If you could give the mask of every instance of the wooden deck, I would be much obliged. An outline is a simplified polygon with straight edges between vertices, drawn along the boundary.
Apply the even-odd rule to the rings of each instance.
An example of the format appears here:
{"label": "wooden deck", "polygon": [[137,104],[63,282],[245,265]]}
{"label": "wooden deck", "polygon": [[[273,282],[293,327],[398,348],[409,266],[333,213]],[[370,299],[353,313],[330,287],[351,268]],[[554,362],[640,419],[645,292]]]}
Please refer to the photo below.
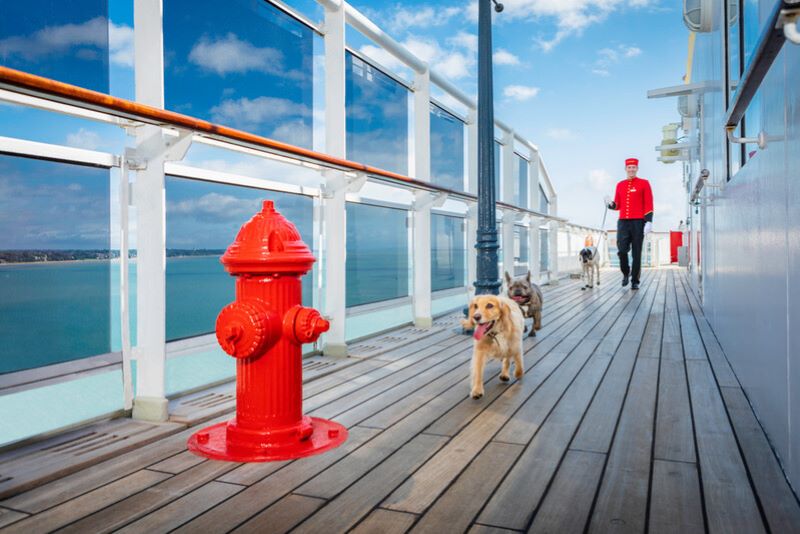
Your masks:
{"label": "wooden deck", "polygon": [[[525,340],[527,375],[520,381],[500,383],[498,363],[487,366],[485,397],[470,400],[468,380],[471,339],[455,332],[456,315],[435,322],[440,331],[375,356],[357,360],[305,385],[305,412],[337,420],[351,429],[348,442],[332,452],[298,461],[245,465],[204,460],[185,451],[185,440],[194,429],[176,431],[149,444],[0,500],[0,524],[3,532],[203,532],[357,532],[361,533],[448,532],[800,532],[800,506],[680,269],[648,270],[638,293],[619,287],[617,275],[604,271],[602,287],[582,292],[576,280],[545,289],[544,326],[538,337]],[[9,464],[26,460],[16,453],[0,464],[0,475]]]}

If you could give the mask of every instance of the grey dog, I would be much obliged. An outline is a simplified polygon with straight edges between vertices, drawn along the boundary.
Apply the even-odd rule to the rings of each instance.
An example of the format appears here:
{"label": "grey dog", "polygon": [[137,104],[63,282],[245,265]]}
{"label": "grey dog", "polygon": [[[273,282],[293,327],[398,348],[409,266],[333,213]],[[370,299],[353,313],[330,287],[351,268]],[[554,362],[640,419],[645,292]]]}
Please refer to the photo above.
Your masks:
{"label": "grey dog", "polygon": [[515,301],[521,309],[524,317],[533,319],[533,324],[528,336],[536,336],[536,331],[541,329],[541,313],[543,301],[543,296],[539,287],[535,284],[531,282],[531,274],[529,270],[526,275],[512,279],[508,272],[505,272],[505,278],[508,288],[507,293],[508,297]]}

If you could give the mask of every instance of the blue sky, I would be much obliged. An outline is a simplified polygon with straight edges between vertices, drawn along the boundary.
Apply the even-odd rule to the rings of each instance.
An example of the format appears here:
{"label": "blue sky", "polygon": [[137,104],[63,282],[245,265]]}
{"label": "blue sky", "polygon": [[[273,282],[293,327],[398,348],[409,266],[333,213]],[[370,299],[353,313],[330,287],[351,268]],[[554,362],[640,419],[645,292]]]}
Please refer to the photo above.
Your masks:
{"label": "blue sky", "polygon": [[[653,148],[660,143],[662,125],[679,120],[674,99],[646,100],[647,89],[680,84],[685,71],[688,32],[682,23],[678,0],[601,0],[593,3],[576,0],[507,0],[504,13],[494,15],[495,73],[495,114],[538,145],[559,194],[559,213],[578,223],[596,226],[602,221],[602,196],[613,193],[613,184],[624,177],[624,158],[634,156],[641,160],[639,175],[649,179],[653,186],[656,206],[655,225],[658,230],[674,229],[684,216],[680,166],[660,164]],[[415,1],[381,2],[353,0],[353,4],[469,95],[477,94],[477,71],[474,54],[477,43],[476,3]],[[352,45],[390,67],[398,63],[352,31],[347,34]]]}

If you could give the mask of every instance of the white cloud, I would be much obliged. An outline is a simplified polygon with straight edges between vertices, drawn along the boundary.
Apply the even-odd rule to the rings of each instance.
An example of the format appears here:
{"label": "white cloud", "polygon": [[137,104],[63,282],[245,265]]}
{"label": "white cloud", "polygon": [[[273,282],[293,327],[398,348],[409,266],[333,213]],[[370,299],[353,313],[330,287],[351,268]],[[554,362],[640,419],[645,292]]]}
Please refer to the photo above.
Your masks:
{"label": "white cloud", "polygon": [[[96,17],[81,23],[46,27],[26,36],[13,36],[0,40],[0,57],[7,56],[20,56],[27,60],[33,60],[48,55],[64,54],[77,47],[88,47],[102,50],[106,45],[106,41],[109,29],[107,19],[103,17]],[[84,49],[84,54],[93,51]],[[75,53],[81,53],[80,49]]]}
{"label": "white cloud", "polygon": [[577,136],[574,132],[567,128],[551,128],[545,133],[549,137],[558,140],[573,140],[577,138]]}
{"label": "white cloud", "polygon": [[245,97],[237,99],[226,99],[219,104],[211,108],[211,121],[252,132],[264,123],[274,123],[288,118],[305,117],[311,115],[311,110],[305,105],[296,103],[286,99],[271,97],[259,97],[252,99]]}
{"label": "white cloud", "polygon": [[257,199],[243,199],[228,195],[216,193],[209,193],[203,196],[176,202],[168,202],[167,211],[173,216],[189,216],[206,221],[244,221],[257,212],[261,201]]}
{"label": "white cloud", "polygon": [[399,71],[406,69],[405,65],[393,55],[384,49],[374,45],[365,45],[360,47],[359,52],[379,65],[379,66],[384,67],[396,73]]}
{"label": "white cloud", "polygon": [[[411,36],[401,43],[415,56],[429,65],[431,69],[439,73],[449,80],[456,80],[470,76],[475,65],[475,59],[473,54],[451,49],[443,49],[435,39]],[[382,48],[372,45],[364,45],[358,50],[365,56],[375,61],[379,65],[398,73],[408,73],[408,70],[400,60]]]}
{"label": "white cloud", "polygon": [[478,49],[478,38],[476,34],[461,31],[453,37],[448,38],[447,42],[452,46],[463,48],[473,53],[476,53]]}
{"label": "white cloud", "polygon": [[[640,9],[655,5],[659,0],[594,0],[590,2],[583,0],[504,0],[505,11],[497,18],[499,22],[519,19],[526,20],[553,19],[555,23],[555,33],[549,36],[541,36],[535,39],[538,45],[546,52],[551,50],[567,37],[579,35],[590,26],[604,21],[610,14],[627,9]],[[473,0],[466,12],[473,20],[477,20],[478,6],[477,2]]]}
{"label": "white cloud", "polygon": [[112,22],[109,25],[109,37],[110,59],[111,63],[132,68],[134,64],[134,33],[132,27],[125,25],[117,25]]}
{"label": "white cloud", "polygon": [[589,171],[589,183],[594,189],[600,192],[606,192],[609,194],[613,193],[612,188],[614,180],[608,171],[604,169],[594,169]]}
{"label": "white cloud", "polygon": [[447,24],[454,17],[462,13],[464,9],[458,6],[446,7],[426,7],[413,9],[409,8],[401,8],[397,5],[393,9],[393,14],[387,22],[388,29],[395,33],[414,28],[427,28],[441,26]]}
{"label": "white cloud", "polygon": [[77,131],[67,135],[66,144],[69,146],[91,150],[95,150],[102,145],[102,140],[99,134],[96,132],[82,128]]}
{"label": "white cloud", "polygon": [[225,75],[231,73],[245,73],[251,71],[262,72],[270,74],[282,74],[283,55],[281,51],[271,48],[259,48],[248,42],[240,40],[235,34],[229,33],[223,38],[215,40],[204,37],[194,45],[189,55],[189,61],[204,69],[220,75]]}
{"label": "white cloud", "polygon": [[518,85],[510,85],[504,88],[503,93],[504,96],[509,99],[519,101],[525,101],[534,97],[539,93],[540,89],[537,87]]}
{"label": "white cloud", "polygon": [[504,49],[498,49],[493,55],[493,60],[494,64],[499,65],[519,65],[520,63],[519,58],[510,52]]}
{"label": "white cloud", "polygon": [[597,58],[592,65],[591,72],[597,75],[605,77],[610,76],[610,71],[611,67],[620,63],[624,60],[634,58],[642,54],[642,50],[635,46],[630,46],[621,44],[613,48],[606,47],[597,51]]}

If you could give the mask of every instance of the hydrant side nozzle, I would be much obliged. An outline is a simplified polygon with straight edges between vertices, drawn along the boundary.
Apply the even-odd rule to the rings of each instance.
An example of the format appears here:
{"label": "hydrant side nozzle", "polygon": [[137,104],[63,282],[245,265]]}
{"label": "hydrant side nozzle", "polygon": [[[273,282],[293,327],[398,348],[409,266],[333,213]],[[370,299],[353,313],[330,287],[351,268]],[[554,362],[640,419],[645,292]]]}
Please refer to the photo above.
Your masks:
{"label": "hydrant side nozzle", "polygon": [[317,310],[297,305],[289,309],[284,317],[283,326],[285,335],[299,344],[313,343],[318,339],[321,334],[329,330],[330,322],[323,318]]}
{"label": "hydrant side nozzle", "polygon": [[263,301],[255,299],[232,302],[220,312],[216,324],[216,334],[218,342],[226,353],[236,358],[247,358],[261,354],[280,338],[280,324],[277,316]]}

